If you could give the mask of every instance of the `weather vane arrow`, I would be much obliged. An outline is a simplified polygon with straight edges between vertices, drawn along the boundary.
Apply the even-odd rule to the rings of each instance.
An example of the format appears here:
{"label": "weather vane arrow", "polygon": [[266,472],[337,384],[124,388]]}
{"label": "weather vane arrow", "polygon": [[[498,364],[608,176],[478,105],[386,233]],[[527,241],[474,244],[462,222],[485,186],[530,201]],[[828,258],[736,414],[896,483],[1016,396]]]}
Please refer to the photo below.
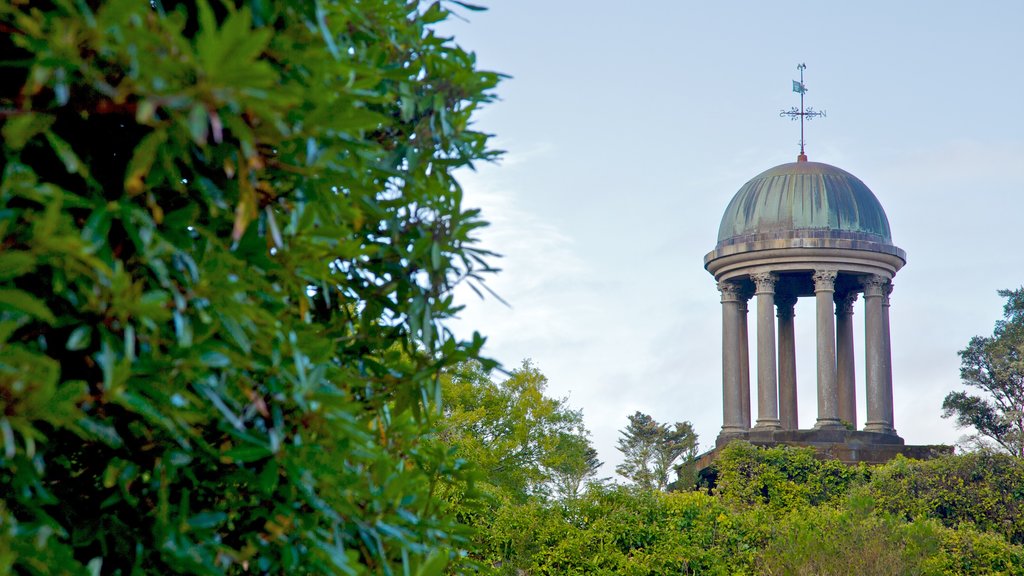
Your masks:
{"label": "weather vane arrow", "polygon": [[800,81],[793,80],[793,92],[800,93],[800,108],[793,107],[789,110],[781,110],[780,116],[789,117],[793,120],[799,118],[801,127],[800,150],[798,161],[807,161],[807,157],[805,153],[804,123],[805,119],[809,121],[816,117],[826,117],[826,111],[816,111],[811,107],[804,107],[804,97],[807,91],[806,86],[804,82],[803,73],[806,68],[806,64],[802,63],[796,66],[800,73]]}

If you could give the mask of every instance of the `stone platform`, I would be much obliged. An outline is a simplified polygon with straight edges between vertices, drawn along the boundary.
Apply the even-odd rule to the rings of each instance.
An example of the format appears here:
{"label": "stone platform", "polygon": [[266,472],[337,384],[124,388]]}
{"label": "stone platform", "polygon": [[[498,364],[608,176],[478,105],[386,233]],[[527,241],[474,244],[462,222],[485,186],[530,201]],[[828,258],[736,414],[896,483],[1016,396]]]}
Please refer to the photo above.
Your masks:
{"label": "stone platform", "polygon": [[744,440],[756,446],[772,447],[783,445],[814,448],[819,459],[834,459],[850,465],[861,463],[874,464],[884,464],[899,454],[909,458],[922,460],[953,453],[953,447],[945,445],[906,445],[903,439],[895,434],[837,429],[807,430],[758,430],[752,429],[744,433],[719,435],[714,449],[698,457],[697,470],[704,470],[716,459],[720,450],[733,440]]}

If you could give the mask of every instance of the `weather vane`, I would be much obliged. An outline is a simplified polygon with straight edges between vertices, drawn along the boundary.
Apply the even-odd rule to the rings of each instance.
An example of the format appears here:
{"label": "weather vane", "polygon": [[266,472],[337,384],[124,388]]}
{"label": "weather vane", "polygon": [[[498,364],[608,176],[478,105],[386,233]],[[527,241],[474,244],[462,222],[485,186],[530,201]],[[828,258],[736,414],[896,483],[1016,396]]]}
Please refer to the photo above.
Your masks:
{"label": "weather vane", "polygon": [[784,110],[780,112],[780,116],[788,116],[793,120],[800,119],[801,126],[800,153],[798,157],[798,161],[808,161],[805,152],[804,123],[805,118],[809,121],[816,117],[826,117],[826,111],[816,111],[811,107],[804,108],[804,96],[807,91],[803,77],[803,72],[807,64],[801,63],[797,67],[800,73],[800,82],[793,80],[793,92],[800,93],[800,108],[793,107],[789,110]]}

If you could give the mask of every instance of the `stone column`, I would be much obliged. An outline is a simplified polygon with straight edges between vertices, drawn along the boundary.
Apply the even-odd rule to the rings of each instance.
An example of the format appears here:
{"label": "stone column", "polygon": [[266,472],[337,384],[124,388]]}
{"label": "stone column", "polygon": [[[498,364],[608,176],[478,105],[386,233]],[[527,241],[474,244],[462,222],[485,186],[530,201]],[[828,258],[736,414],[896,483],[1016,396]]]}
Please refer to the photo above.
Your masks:
{"label": "stone column", "polygon": [[778,325],[779,410],[781,427],[785,430],[795,430],[799,428],[798,421],[798,411],[795,348],[794,309],[798,297],[790,294],[783,294],[776,298]]}
{"label": "stone column", "polygon": [[885,364],[883,391],[885,398],[887,422],[891,431],[895,434],[892,363],[891,338],[889,317],[890,297],[894,287],[890,281],[883,286],[882,305],[882,315],[883,337],[884,341],[883,350],[883,360]]}
{"label": "stone column", "polygon": [[778,413],[778,394],[775,356],[776,352],[774,312],[774,292],[777,276],[772,273],[759,273],[751,276],[756,285],[757,309],[757,343],[758,415],[755,428],[771,430],[780,428]]}
{"label": "stone column", "polygon": [[885,358],[885,326],[883,316],[882,295],[888,279],[874,274],[864,281],[865,315],[865,361],[867,413],[865,425],[865,431],[889,433],[893,432],[890,420],[891,401],[887,396],[885,381],[887,368]]}
{"label": "stone column", "polygon": [[736,284],[726,281],[718,282],[718,289],[721,293],[722,311],[723,417],[723,424],[720,436],[743,433],[746,429],[742,421],[740,365],[739,288]]}
{"label": "stone column", "polygon": [[857,420],[856,405],[856,388],[853,325],[853,305],[859,295],[854,291],[835,294],[836,314],[836,335],[838,406],[840,419],[856,427]]}
{"label": "stone column", "polygon": [[741,385],[740,394],[743,427],[749,431],[751,423],[751,400],[749,358],[748,313],[748,302],[752,294],[748,291],[741,291],[739,295],[739,327],[740,333],[739,372]]}
{"label": "stone column", "polygon": [[838,270],[830,269],[815,270],[813,275],[816,303],[817,376],[818,380],[817,392],[818,406],[818,415],[814,428],[843,428],[839,416],[836,371],[836,344],[835,321],[833,302],[835,281]]}

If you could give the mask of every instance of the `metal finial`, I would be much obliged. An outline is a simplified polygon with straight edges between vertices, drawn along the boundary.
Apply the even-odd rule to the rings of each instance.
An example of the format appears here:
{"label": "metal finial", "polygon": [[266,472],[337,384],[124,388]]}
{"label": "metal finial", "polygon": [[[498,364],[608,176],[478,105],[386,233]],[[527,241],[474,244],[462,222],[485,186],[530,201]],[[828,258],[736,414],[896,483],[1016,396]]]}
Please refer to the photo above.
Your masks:
{"label": "metal finial", "polygon": [[801,126],[800,153],[798,157],[798,161],[808,161],[805,152],[804,123],[805,117],[808,122],[816,117],[826,117],[826,111],[816,111],[811,107],[804,108],[804,96],[807,91],[804,81],[803,74],[806,64],[802,63],[796,66],[800,73],[800,81],[793,81],[793,91],[800,94],[800,108],[793,107],[789,110],[784,110],[780,112],[780,116],[788,116],[793,120],[800,119]]}

